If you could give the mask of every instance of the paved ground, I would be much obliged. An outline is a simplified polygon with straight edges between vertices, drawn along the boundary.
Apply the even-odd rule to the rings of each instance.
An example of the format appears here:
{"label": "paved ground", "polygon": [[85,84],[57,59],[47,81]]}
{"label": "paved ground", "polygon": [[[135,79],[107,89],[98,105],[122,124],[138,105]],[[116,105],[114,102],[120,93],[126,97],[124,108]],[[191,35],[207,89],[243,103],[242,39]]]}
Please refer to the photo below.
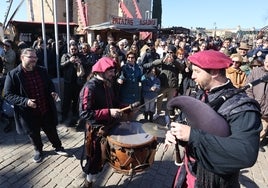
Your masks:
{"label": "paved ground", "polygon": [[[83,132],[79,132],[72,128],[68,128],[62,124],[58,128],[59,134],[64,146],[69,154],[69,157],[60,156],[55,154],[45,135],[43,134],[45,157],[42,163],[35,164],[32,159],[33,153],[33,148],[27,137],[18,135],[14,130],[8,133],[3,133],[3,127],[5,122],[0,122],[0,188],[29,188],[33,187],[58,188],[79,188],[83,183],[84,179],[84,175],[81,170],[80,163],[80,156],[82,151],[83,139]],[[134,188],[167,188],[171,186],[173,177],[177,169],[174,163],[174,155],[173,148],[168,148],[167,152],[163,154],[163,139],[159,133],[157,151],[155,155],[154,162],[148,169],[136,174],[132,176],[124,175],[116,172],[107,164],[102,172],[97,177],[94,187],[111,187]],[[257,163],[251,168],[241,170],[240,181],[242,187],[253,188],[262,187],[268,187],[268,148],[265,147],[267,151],[263,153],[260,151]],[[164,130],[159,130],[162,134]]]}

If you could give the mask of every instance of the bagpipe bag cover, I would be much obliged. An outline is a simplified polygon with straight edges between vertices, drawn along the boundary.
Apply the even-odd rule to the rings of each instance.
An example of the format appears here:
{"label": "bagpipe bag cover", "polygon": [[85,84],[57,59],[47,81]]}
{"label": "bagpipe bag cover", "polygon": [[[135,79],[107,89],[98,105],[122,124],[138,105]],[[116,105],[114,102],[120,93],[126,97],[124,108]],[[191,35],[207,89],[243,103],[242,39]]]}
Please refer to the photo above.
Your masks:
{"label": "bagpipe bag cover", "polygon": [[187,122],[188,125],[194,128],[196,128],[206,132],[217,136],[226,137],[230,135],[230,129],[228,124],[225,119],[207,104],[203,102],[192,97],[186,96],[177,96],[168,101],[167,106],[167,110],[172,110],[176,108],[179,109],[185,114]]}

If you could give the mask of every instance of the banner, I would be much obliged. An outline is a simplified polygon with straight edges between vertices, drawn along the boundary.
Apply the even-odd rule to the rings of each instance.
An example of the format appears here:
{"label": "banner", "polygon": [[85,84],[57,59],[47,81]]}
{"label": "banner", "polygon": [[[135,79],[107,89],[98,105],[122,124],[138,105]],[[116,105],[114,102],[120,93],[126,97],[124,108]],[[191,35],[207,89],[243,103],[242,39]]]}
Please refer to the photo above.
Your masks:
{"label": "banner", "polygon": [[157,26],[157,19],[146,19],[130,18],[122,17],[112,16],[111,19],[110,23],[114,25],[121,25],[128,26],[126,25],[133,26]]}

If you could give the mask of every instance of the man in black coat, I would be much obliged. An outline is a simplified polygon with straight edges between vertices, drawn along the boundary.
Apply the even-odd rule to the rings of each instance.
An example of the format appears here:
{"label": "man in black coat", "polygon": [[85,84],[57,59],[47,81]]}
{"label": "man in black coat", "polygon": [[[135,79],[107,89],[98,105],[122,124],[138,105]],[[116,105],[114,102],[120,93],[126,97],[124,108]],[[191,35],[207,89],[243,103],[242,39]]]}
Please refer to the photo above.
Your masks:
{"label": "man in black coat", "polygon": [[[177,144],[177,140],[186,142],[185,149],[184,162],[179,169],[175,179],[173,187],[180,187],[184,184],[187,187],[201,187],[212,188],[216,187],[235,188],[240,187],[239,182],[239,175],[240,169],[247,168],[253,166],[257,160],[259,144],[259,137],[261,129],[260,108],[258,102],[248,97],[245,92],[239,92],[225,76],[225,69],[232,64],[232,60],[224,54],[220,52],[212,50],[206,50],[189,56],[188,58],[192,65],[192,79],[197,83],[200,88],[201,95],[197,94],[196,98],[200,99],[204,104],[201,101],[202,107],[208,104],[213,108],[209,108],[216,114],[201,109],[201,105],[197,107],[197,102],[190,104],[188,100],[184,99],[180,104],[187,104],[187,109],[182,110],[186,115],[189,126],[184,123],[171,122],[171,130],[166,133],[166,145]],[[224,131],[230,132],[229,136],[223,135]],[[191,113],[191,117],[187,115],[186,110]],[[193,114],[199,114],[195,118]],[[224,97],[226,100],[219,100]],[[221,130],[216,133],[216,130]],[[204,119],[208,120],[206,123]],[[222,117],[224,121],[221,121]]]}
{"label": "man in black coat", "polygon": [[55,149],[55,152],[60,155],[67,155],[67,154],[62,146],[61,142],[57,133],[56,125],[58,124],[57,112],[54,100],[59,100],[58,95],[55,91],[55,87],[49,77],[45,68],[36,65],[37,61],[37,58],[35,50],[30,48],[22,49],[21,58],[22,63],[8,73],[6,77],[4,88],[4,96],[7,101],[14,105],[14,116],[16,125],[16,129],[19,134],[27,134],[34,146],[35,154],[33,158],[34,162],[41,162],[43,155],[43,144],[41,139],[40,130],[42,129],[45,133]]}

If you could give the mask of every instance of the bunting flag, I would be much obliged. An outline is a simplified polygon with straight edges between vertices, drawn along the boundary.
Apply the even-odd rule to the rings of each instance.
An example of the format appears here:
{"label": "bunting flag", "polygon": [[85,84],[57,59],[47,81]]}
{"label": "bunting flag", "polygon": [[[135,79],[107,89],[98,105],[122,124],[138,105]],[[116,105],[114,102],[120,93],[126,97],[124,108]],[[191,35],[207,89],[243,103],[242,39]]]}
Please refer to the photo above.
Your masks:
{"label": "bunting flag", "polygon": [[[124,16],[128,18],[133,18],[133,16],[128,9],[125,4],[121,1],[119,3],[119,7],[120,7],[122,11]],[[139,32],[140,36],[141,39],[143,40],[147,40],[152,38],[152,33],[150,32]],[[141,19],[142,19],[142,16],[136,0],[133,0],[133,2],[135,9],[136,18]]]}
{"label": "bunting flag", "polygon": [[135,13],[137,18],[142,19],[142,16],[139,8],[136,0],[133,0],[133,3],[135,7]]}
{"label": "bunting flag", "polygon": [[88,11],[88,7],[87,3],[84,3],[84,12],[85,22],[88,23],[88,13],[87,15]]}
{"label": "bunting flag", "polygon": [[124,15],[128,18],[133,18],[132,14],[130,12],[126,6],[122,1],[120,1],[119,6],[121,9]]}
{"label": "bunting flag", "polygon": [[141,40],[147,41],[148,39],[152,39],[152,32],[140,32],[140,36]]}
{"label": "bunting flag", "polygon": [[[87,17],[87,12],[84,11],[84,6],[82,5],[82,1],[80,0],[76,0],[78,7],[78,11],[81,22],[84,28],[85,27],[87,26],[87,19],[86,21]],[[86,4],[85,5],[86,7]]]}

